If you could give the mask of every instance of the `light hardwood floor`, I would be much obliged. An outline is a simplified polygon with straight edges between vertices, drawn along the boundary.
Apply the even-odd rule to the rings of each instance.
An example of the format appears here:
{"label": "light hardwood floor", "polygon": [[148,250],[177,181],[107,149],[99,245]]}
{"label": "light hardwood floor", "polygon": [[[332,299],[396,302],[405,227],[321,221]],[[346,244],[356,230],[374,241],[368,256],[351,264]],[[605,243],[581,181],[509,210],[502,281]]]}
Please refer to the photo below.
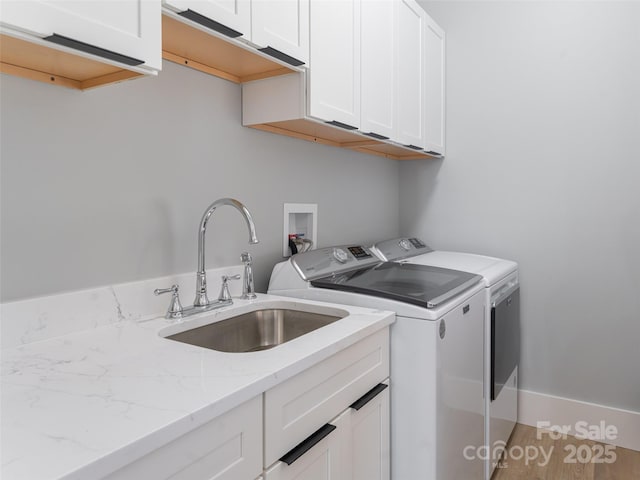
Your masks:
{"label": "light hardwood floor", "polygon": [[[640,480],[640,452],[620,447],[607,446],[601,443],[589,440],[582,440],[569,436],[565,439],[552,439],[548,432],[539,431],[534,427],[517,424],[509,441],[506,452],[511,451],[512,455],[506,455],[501,466],[497,467],[491,480]],[[538,458],[527,461],[525,455],[518,459],[522,452],[526,453],[527,449],[531,456],[538,452]],[[547,463],[542,454],[542,449],[546,453]],[[575,459],[575,463],[567,462]]]}

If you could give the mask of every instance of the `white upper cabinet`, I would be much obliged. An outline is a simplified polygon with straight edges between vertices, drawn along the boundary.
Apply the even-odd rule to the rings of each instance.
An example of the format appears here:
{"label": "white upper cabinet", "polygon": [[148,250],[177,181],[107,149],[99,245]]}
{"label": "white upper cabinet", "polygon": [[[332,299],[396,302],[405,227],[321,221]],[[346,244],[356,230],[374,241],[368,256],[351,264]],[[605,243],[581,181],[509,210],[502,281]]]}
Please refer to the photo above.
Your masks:
{"label": "white upper cabinet", "polygon": [[308,112],[311,117],[331,122],[339,126],[357,129],[360,125],[360,0],[312,0],[310,7],[310,56],[308,82]]}
{"label": "white upper cabinet", "polygon": [[31,37],[40,38],[82,52],[91,54],[132,67],[139,67],[156,71],[161,69],[161,15],[160,0],[126,0],[120,1],[98,0],[89,1],[49,0],[33,0],[27,1],[3,0],[1,24],[5,32],[27,39]]}
{"label": "white upper cabinet", "polygon": [[230,37],[234,38],[242,36],[246,41],[251,39],[251,0],[163,0],[164,6],[197,23]]}
{"label": "white upper cabinet", "polygon": [[[414,0],[311,0],[309,7],[309,29],[310,57],[305,74],[287,75],[248,82],[243,85],[243,125],[272,132],[396,159],[417,159],[444,156],[444,121],[445,117],[444,82],[444,33]],[[269,0],[254,0],[255,5]]]}
{"label": "white upper cabinet", "polygon": [[309,62],[309,0],[252,0],[251,4],[252,12],[252,42],[262,48],[268,53],[294,65],[298,66]]}
{"label": "white upper cabinet", "polygon": [[427,14],[425,36],[426,69],[425,82],[425,148],[429,153],[443,155],[445,154],[445,33]]}
{"label": "white upper cabinet", "polygon": [[397,7],[397,40],[396,44],[397,60],[396,117],[397,121],[397,128],[393,139],[402,144],[422,149],[426,146],[425,137],[425,66],[426,62],[425,49],[425,28],[427,16],[423,9],[413,0],[400,0],[395,2]]}
{"label": "white upper cabinet", "polygon": [[394,106],[396,60],[395,48],[395,27],[396,9],[395,2],[389,1],[362,1],[361,6],[361,118],[360,130],[364,133],[379,137],[390,138],[394,136],[395,120]]}

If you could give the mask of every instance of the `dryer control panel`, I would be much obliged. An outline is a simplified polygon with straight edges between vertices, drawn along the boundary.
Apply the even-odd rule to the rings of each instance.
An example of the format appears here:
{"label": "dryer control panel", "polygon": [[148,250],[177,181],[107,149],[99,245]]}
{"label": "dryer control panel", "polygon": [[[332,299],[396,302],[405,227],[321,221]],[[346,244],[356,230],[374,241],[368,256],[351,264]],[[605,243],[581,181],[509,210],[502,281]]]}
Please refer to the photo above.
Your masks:
{"label": "dryer control panel", "polygon": [[426,245],[423,241],[415,237],[401,237],[376,243],[372,248],[373,253],[379,257],[382,261],[394,261],[409,257],[415,256],[433,251],[430,247]]}
{"label": "dryer control panel", "polygon": [[341,245],[313,250],[306,252],[293,255],[290,260],[296,270],[301,276],[306,281],[335,274],[342,273],[346,271],[380,263],[380,260],[372,253],[370,249],[361,245]]}

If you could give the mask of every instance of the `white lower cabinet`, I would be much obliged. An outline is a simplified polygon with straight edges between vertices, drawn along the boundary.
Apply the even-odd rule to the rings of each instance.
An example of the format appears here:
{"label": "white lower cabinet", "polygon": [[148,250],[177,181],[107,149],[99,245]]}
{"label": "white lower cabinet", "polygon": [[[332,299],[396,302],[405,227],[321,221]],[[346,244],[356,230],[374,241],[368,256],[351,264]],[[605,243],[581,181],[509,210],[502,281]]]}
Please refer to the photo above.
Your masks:
{"label": "white lower cabinet", "polygon": [[389,480],[389,328],[384,328],[337,353],[202,426],[185,434],[108,476],[104,480],[154,479],[163,480]]}
{"label": "white lower cabinet", "polygon": [[385,380],[389,375],[389,332],[386,328],[345,349],[271,389],[265,392],[264,401],[265,435],[265,466],[269,466],[283,455],[301,443],[310,435],[332,420],[346,408],[379,383]]}
{"label": "white lower cabinet", "polygon": [[349,449],[351,456],[351,475],[346,477],[355,480],[390,480],[390,424],[389,391],[386,387],[358,410],[351,408],[345,413],[349,415]]}
{"label": "white lower cabinet", "polygon": [[279,461],[271,468],[267,471],[265,480],[334,480],[348,478],[342,475],[342,467],[344,462],[340,457],[345,453],[341,448],[340,438],[342,427],[341,422],[335,420],[331,425],[337,428],[331,432],[318,443],[289,465],[283,461]]}
{"label": "white lower cabinet", "polygon": [[260,395],[216,418],[210,422],[182,436],[108,476],[104,480],[162,479],[181,480],[226,480],[253,479],[262,473],[262,396]]}
{"label": "white lower cabinet", "polygon": [[[358,411],[353,407],[348,408],[320,430],[310,437],[272,466],[266,473],[266,480],[389,480],[390,473],[389,456],[389,392],[386,388],[387,384],[380,384],[376,391],[372,391],[364,400],[365,404]],[[318,441],[310,449],[308,442]],[[319,440],[313,436],[323,436]],[[294,457],[293,461],[286,457],[290,456]]]}
{"label": "white lower cabinet", "polygon": [[265,463],[268,467],[265,480],[389,480],[389,397],[388,390],[389,352],[389,330],[383,329],[265,393]]}
{"label": "white lower cabinet", "polygon": [[[389,447],[389,397],[387,387],[388,383],[379,385],[363,397],[360,406],[357,401],[335,418],[328,424],[306,440],[270,468],[266,473],[266,480],[390,480]],[[308,442],[318,441],[310,449]],[[313,438],[319,435],[323,437],[319,440]],[[289,456],[295,457],[289,464]]]}

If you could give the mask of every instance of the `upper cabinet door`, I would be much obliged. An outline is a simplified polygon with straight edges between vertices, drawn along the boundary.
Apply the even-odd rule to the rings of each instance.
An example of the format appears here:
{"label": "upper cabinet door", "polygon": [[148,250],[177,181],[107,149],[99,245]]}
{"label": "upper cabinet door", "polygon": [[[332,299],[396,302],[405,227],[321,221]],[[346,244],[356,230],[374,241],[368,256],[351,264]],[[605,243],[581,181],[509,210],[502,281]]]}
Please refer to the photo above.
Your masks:
{"label": "upper cabinet door", "polygon": [[[236,33],[223,31],[221,32],[232,37],[242,36],[244,39],[251,40],[251,0],[163,0],[163,4],[169,8],[179,13],[190,11],[205,18],[220,24]],[[194,19],[193,16],[186,18]],[[203,22],[195,19],[199,23]]]}
{"label": "upper cabinet door", "polygon": [[426,20],[425,41],[426,62],[425,89],[425,116],[425,150],[434,154],[445,155],[445,33],[427,14]]}
{"label": "upper cabinet door", "polygon": [[396,60],[395,49],[396,8],[394,1],[362,1],[361,6],[361,120],[360,130],[365,133],[390,138],[394,135],[394,119]]}
{"label": "upper cabinet door", "polygon": [[396,2],[397,8],[397,41],[396,45],[397,59],[397,93],[396,97],[397,115],[397,127],[394,140],[402,144],[422,149],[426,145],[425,138],[425,47],[424,34],[427,15],[421,7],[413,0],[400,0]]}
{"label": "upper cabinet door", "polygon": [[360,123],[360,0],[313,0],[310,5],[310,55],[308,83],[308,112],[310,116],[327,121],[337,122],[339,126],[357,129]]}
{"label": "upper cabinet door", "polygon": [[252,24],[252,42],[260,47],[267,48],[266,52],[295,65],[307,64],[309,60],[309,0],[252,0],[251,6]]}
{"label": "upper cabinet door", "polygon": [[114,54],[112,60],[135,65],[142,64],[154,70],[161,70],[161,15],[160,0],[128,0],[118,1],[100,0],[84,1],[54,0],[6,1],[2,0],[2,25],[17,30],[83,51],[93,53],[89,47],[99,47],[98,54],[107,58],[110,52]]}

